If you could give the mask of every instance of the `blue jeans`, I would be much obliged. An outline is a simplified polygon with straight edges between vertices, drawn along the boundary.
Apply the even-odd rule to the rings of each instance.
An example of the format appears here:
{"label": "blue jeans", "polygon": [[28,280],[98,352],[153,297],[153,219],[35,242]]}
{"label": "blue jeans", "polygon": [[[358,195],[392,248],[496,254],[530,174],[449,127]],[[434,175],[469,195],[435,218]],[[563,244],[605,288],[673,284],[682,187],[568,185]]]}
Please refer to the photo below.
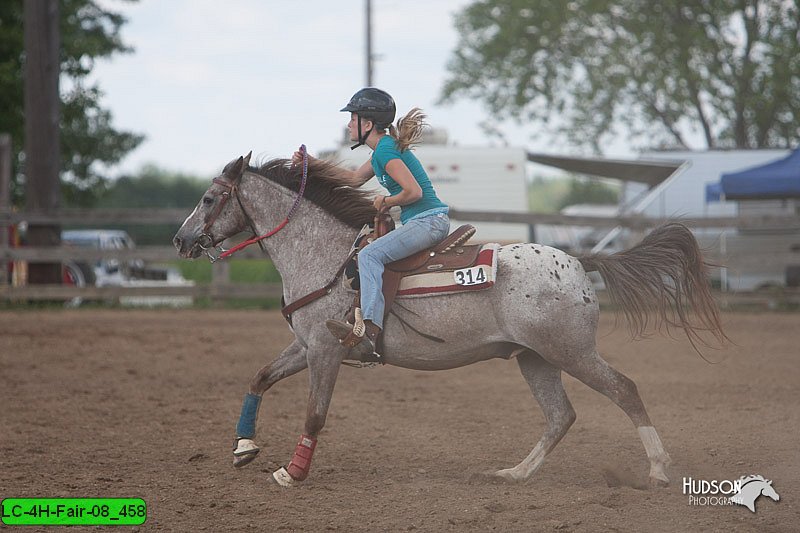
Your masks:
{"label": "blue jeans", "polygon": [[364,318],[383,328],[385,302],[382,292],[384,265],[391,262],[402,259],[434,245],[444,239],[449,233],[449,218],[445,213],[410,220],[401,226],[369,244],[359,252],[358,259],[361,293],[361,305]]}

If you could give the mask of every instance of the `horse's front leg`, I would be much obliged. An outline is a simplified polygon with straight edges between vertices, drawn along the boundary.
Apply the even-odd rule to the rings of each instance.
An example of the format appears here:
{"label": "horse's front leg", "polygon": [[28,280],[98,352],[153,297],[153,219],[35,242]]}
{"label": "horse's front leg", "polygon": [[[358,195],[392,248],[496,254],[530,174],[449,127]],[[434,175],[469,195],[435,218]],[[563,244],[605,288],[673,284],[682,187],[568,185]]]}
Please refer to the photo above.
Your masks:
{"label": "horse's front leg", "polygon": [[303,481],[308,476],[314,451],[317,443],[317,437],[324,426],[341,362],[347,350],[331,340],[330,335],[324,327],[316,333],[315,342],[310,342],[307,354],[310,383],[310,389],[304,433],[300,437],[294,453],[288,465],[279,469],[273,473],[274,480],[282,486],[289,486],[297,481]]}
{"label": "horse's front leg", "polygon": [[260,450],[253,440],[256,432],[256,421],[263,393],[280,380],[307,368],[306,348],[295,339],[275,360],[261,368],[251,381],[249,392],[245,395],[239,420],[236,427],[236,435],[234,443],[234,466],[241,467],[251,462]]}

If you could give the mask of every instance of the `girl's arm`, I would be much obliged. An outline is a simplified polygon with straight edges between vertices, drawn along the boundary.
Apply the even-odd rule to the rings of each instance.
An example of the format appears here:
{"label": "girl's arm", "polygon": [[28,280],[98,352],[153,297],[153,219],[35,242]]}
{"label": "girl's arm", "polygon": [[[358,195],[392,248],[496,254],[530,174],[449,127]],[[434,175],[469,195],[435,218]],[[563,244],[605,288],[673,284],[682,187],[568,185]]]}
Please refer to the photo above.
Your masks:
{"label": "girl's arm", "polygon": [[403,188],[399,194],[389,197],[384,197],[379,195],[383,200],[376,199],[376,208],[380,208],[380,204],[390,207],[395,205],[400,206],[411,204],[422,198],[423,193],[421,188],[409,169],[401,159],[392,159],[386,164],[385,168],[390,177]]}
{"label": "girl's arm", "polygon": [[374,175],[374,171],[370,160],[368,160],[355,171],[343,170],[348,181],[351,181],[353,187],[359,187],[371,179]]}
{"label": "girl's arm", "polygon": [[[337,174],[341,177],[343,184],[353,187],[359,187],[368,181],[374,176],[374,172],[372,168],[371,161],[368,160],[355,171],[350,170],[340,167],[337,168]],[[300,151],[296,151],[291,158],[292,165],[297,165],[302,164],[303,156]],[[309,165],[318,159],[307,154]]]}

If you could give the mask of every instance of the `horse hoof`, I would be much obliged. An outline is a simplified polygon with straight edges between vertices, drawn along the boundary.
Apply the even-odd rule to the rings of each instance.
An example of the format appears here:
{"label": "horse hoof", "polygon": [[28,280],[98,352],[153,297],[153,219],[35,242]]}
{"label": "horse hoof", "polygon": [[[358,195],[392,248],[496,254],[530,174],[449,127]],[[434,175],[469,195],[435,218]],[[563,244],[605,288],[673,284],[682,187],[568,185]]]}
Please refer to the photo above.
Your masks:
{"label": "horse hoof", "polygon": [[485,471],[483,472],[475,473],[470,476],[469,483],[472,484],[511,484],[519,482],[501,471]]}
{"label": "horse hoof", "polygon": [[651,488],[664,488],[669,486],[669,479],[665,477],[661,478],[659,477],[654,477],[650,476],[649,479],[649,484]]}
{"label": "horse hoof", "polygon": [[259,450],[256,450],[247,454],[234,457],[233,462],[233,467],[240,468],[245,466],[252,462],[258,454]]}
{"label": "horse hoof", "polygon": [[661,488],[669,486],[669,479],[665,472],[665,468],[668,463],[662,464],[651,465],[649,476],[649,484],[651,488]]}
{"label": "horse hoof", "polygon": [[284,487],[288,487],[292,486],[295,482],[293,478],[289,474],[284,467],[282,467],[276,471],[270,476],[272,481],[280,486]]}
{"label": "horse hoof", "polygon": [[233,453],[234,453],[233,465],[238,468],[242,467],[252,462],[259,453],[260,449],[251,439],[242,438],[237,440],[237,446]]}

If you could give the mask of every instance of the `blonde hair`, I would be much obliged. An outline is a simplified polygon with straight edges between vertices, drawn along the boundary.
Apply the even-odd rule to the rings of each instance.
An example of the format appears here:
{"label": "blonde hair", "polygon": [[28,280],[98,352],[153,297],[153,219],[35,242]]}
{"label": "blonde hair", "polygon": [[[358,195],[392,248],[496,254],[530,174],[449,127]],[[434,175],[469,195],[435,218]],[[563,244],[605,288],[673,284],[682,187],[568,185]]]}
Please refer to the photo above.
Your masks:
{"label": "blonde hair", "polygon": [[425,121],[427,117],[420,108],[414,106],[405,116],[398,120],[396,129],[392,124],[389,128],[389,132],[397,141],[398,148],[401,152],[410,148],[414,145],[419,144],[424,130],[428,125]]}

